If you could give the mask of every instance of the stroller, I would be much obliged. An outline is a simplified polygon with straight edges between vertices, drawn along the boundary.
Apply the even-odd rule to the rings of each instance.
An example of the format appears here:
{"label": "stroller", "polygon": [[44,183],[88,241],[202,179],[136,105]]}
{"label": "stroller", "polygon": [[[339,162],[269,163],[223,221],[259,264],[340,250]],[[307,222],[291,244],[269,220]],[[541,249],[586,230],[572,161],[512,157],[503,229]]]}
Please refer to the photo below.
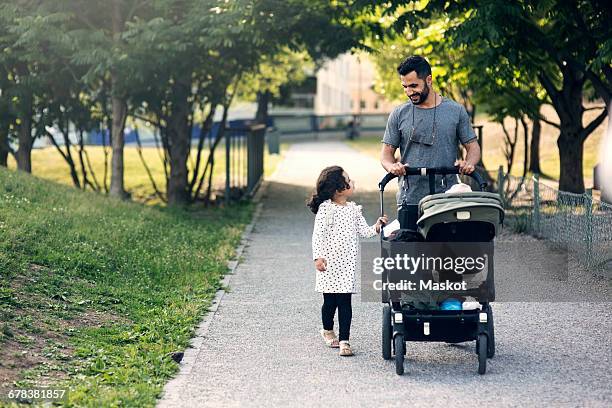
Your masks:
{"label": "stroller", "polygon": [[[475,280],[474,289],[461,294],[475,299],[479,306],[471,310],[435,310],[438,308],[420,308],[413,303],[392,296],[390,290],[382,290],[383,313],[382,330],[382,354],[384,359],[388,360],[395,356],[396,373],[401,376],[404,372],[404,363],[407,341],[433,341],[456,343],[476,340],[476,353],[478,357],[478,374],[486,373],[487,358],[492,358],[495,353],[495,343],[493,313],[489,302],[495,299],[493,262],[489,262],[486,268],[472,276],[456,274],[454,269],[449,272],[460,279]],[[400,241],[409,242],[440,243],[458,242],[485,243],[492,249],[493,240],[503,225],[504,210],[500,195],[484,191],[487,185],[479,174],[473,173],[469,175],[477,182],[481,191],[471,192],[435,194],[435,175],[459,174],[458,167],[438,168],[406,168],[406,175],[428,176],[430,193],[416,205],[403,205],[398,212]],[[382,257],[394,257],[398,248],[390,239],[386,239],[381,230],[380,239]],[[381,217],[384,212],[384,187],[396,176],[389,173],[379,183]],[[389,282],[391,271],[385,269],[382,274],[383,282]],[[433,280],[437,279],[436,271],[432,271]]]}

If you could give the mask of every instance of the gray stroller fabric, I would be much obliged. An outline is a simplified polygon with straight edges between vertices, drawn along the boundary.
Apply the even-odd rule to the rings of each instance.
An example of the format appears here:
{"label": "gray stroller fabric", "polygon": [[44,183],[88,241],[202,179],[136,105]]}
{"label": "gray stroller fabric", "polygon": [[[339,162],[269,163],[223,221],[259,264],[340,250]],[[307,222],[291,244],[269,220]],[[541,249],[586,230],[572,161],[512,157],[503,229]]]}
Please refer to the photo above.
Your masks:
{"label": "gray stroller fabric", "polygon": [[465,200],[469,201],[481,199],[489,199],[502,204],[500,196],[496,193],[475,191],[475,192],[446,193],[428,195],[421,199],[419,203],[419,207],[422,208],[425,204],[430,202],[434,202],[438,200],[443,200],[445,201],[449,199],[461,200]]}
{"label": "gray stroller fabric", "polygon": [[[443,224],[454,225],[469,222],[487,223],[493,226],[495,235],[500,231],[503,222],[504,214],[503,202],[498,194],[486,192],[467,192],[461,193],[437,194],[426,196],[419,202],[417,228],[420,235],[427,241],[431,227],[438,226],[438,235]],[[423,310],[440,310],[440,303],[450,297],[448,292],[426,291],[416,292],[402,292],[400,301],[403,306]],[[488,262],[482,270],[472,274],[463,274],[461,280],[466,282],[468,291],[478,290],[484,283],[493,278],[492,271],[489,277],[489,271],[492,266]],[[441,282],[448,278],[446,272],[431,270],[431,279],[435,282]],[[411,234],[406,241],[415,241],[415,237]],[[403,235],[395,239],[403,242]],[[437,234],[432,232],[432,238]],[[476,228],[475,231],[483,231]]]}
{"label": "gray stroller fabric", "polygon": [[[495,231],[496,235],[500,231],[504,216],[504,208],[500,197],[497,193],[481,192],[467,192],[465,193],[439,194],[426,196],[419,202],[419,218],[417,222],[419,232],[426,238],[431,227],[438,223],[460,222],[467,221],[481,221],[490,223],[495,226]],[[461,211],[470,218],[464,219],[458,217],[457,213]]]}

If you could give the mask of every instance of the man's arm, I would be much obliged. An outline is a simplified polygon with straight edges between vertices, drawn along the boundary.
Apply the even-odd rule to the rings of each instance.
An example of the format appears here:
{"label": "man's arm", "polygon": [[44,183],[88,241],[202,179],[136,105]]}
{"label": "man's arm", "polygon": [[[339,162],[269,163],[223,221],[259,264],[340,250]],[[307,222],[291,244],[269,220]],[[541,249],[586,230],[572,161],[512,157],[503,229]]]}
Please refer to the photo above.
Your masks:
{"label": "man's arm", "polygon": [[400,144],[401,142],[401,134],[399,130],[398,119],[398,109],[396,108],[389,116],[382,141],[381,158],[380,163],[386,171],[398,176],[405,174],[405,170],[404,165],[396,160],[395,156],[395,152]]}
{"label": "man's arm", "polygon": [[480,147],[476,139],[472,140],[464,145],[466,149],[466,160],[457,160],[455,163],[456,167],[458,164],[459,169],[462,174],[471,174],[475,170],[475,166],[479,163],[481,156],[481,152]]}
{"label": "man's arm", "polygon": [[382,143],[381,155],[381,159],[380,161],[382,166],[386,171],[394,174],[399,176],[405,174],[405,169],[404,165],[396,160],[395,156],[395,152],[397,148],[391,145],[386,143]]}

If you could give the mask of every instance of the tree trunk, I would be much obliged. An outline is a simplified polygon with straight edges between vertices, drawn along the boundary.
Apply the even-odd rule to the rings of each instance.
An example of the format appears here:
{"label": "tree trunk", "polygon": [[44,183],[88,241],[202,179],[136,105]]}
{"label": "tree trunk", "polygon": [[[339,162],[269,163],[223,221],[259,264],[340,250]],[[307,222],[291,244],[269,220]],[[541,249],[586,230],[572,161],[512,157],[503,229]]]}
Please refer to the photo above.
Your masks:
{"label": "tree trunk", "polygon": [[585,127],[582,124],[584,108],[583,104],[583,91],[585,79],[583,74],[575,70],[568,65],[562,69],[563,78],[561,90],[556,89],[552,81],[542,73],[539,77],[541,82],[549,95],[560,120],[560,135],[557,141],[560,158],[560,172],[559,189],[565,191],[576,193],[584,193],[584,181],[582,168],[583,162],[583,150],[584,142],[604,117],[600,117]]}
{"label": "tree trunk", "polygon": [[18,140],[19,146],[16,153],[17,169],[31,173],[32,168],[31,161],[31,152],[33,143],[32,134],[32,100],[30,95],[24,97],[23,109],[20,115],[20,119],[21,123],[18,132]]}
{"label": "tree trunk", "polygon": [[7,167],[8,163],[8,155],[10,151],[9,143],[8,138],[8,129],[9,127],[8,122],[0,123],[0,166]]}
{"label": "tree trunk", "polygon": [[[123,199],[127,198],[124,185],[124,130],[127,113],[127,104],[126,99],[119,94],[119,76],[116,70],[116,66],[111,69],[111,88],[112,120],[111,140],[112,146],[111,171],[110,195]],[[113,41],[119,47],[120,35],[124,27],[124,23],[119,0],[112,0],[112,17],[111,17]]]}
{"label": "tree trunk", "polygon": [[529,143],[529,132],[528,125],[526,121],[524,116],[521,116],[521,123],[523,127],[524,154],[523,167],[523,172],[522,177],[525,178],[527,174],[528,169],[529,157],[529,147],[528,149]]}
{"label": "tree trunk", "polygon": [[[197,197],[204,181],[204,177],[206,174],[206,170],[209,169],[208,178],[208,185],[204,199],[206,205],[211,202],[212,184],[212,174],[214,170],[214,156],[216,148],[223,137],[226,127],[227,121],[228,111],[231,101],[226,103],[223,107],[223,112],[222,119],[220,123],[219,130],[214,141],[210,144],[209,155],[205,169],[199,184],[193,197]],[[232,97],[229,99],[233,99],[233,95]]]}
{"label": "tree trunk", "polygon": [[541,173],[540,163],[539,148],[541,132],[541,121],[537,118],[533,119],[532,137],[530,147],[530,159],[529,170],[533,173]]}
{"label": "tree trunk", "polygon": [[125,145],[124,130],[127,114],[127,105],[125,100],[113,95],[112,100],[112,147],[111,172],[110,195],[123,199],[127,198],[124,186],[124,143]]}
{"label": "tree trunk", "polygon": [[95,188],[91,182],[89,181],[86,167],[85,158],[84,144],[83,135],[83,130],[79,128],[77,134],[79,135],[78,142],[78,153],[79,161],[81,169],[82,185],[83,190],[85,190],[88,184],[95,192]]}
{"label": "tree trunk", "polygon": [[60,127],[63,137],[66,150],[66,155],[67,161],[69,165],[71,177],[75,186],[80,189],[81,188],[81,184],[79,180],[75,162],[72,156],[71,149],[71,143],[69,137],[69,130],[70,126],[67,120],[64,127]]}
{"label": "tree trunk", "polygon": [[[107,81],[103,81],[101,103],[103,115],[103,119],[100,123],[99,129],[100,128],[102,140],[102,147],[104,159],[102,186],[105,193],[109,194],[108,176],[109,166],[109,150],[108,145],[112,146],[112,113],[109,113],[108,109],[109,105],[109,100],[107,90],[109,86]],[[112,99],[110,99],[111,103]]]}
{"label": "tree trunk", "polygon": [[64,159],[69,166],[69,170],[74,186],[80,189],[81,185],[79,180],[74,162],[71,155],[69,138],[68,138],[66,133],[62,130],[63,137],[66,150],[66,152],[63,151],[55,139],[55,137],[47,129],[46,132],[47,136],[54,146],[58,152]]}
{"label": "tree trunk", "polygon": [[[197,152],[196,163],[194,167],[191,181],[189,184],[189,193],[191,197],[191,201],[195,201],[197,194],[194,194],[194,188],[198,180],[201,161],[202,151],[204,147],[205,139],[209,132],[211,132],[215,113],[216,112],[217,102],[211,102],[209,112],[206,117],[201,126],[200,131],[198,143]],[[212,135],[208,136],[211,137]]]}
{"label": "tree trunk", "polygon": [[267,126],[268,116],[268,107],[271,94],[268,90],[263,92],[257,92],[257,110],[255,120],[258,123],[263,124]]}
{"label": "tree trunk", "polygon": [[584,192],[583,165],[583,140],[579,137],[578,129],[566,128],[561,128],[561,134],[557,140],[560,156],[560,171],[559,190],[580,194]]}
{"label": "tree trunk", "polygon": [[168,127],[167,125],[170,169],[170,173],[167,188],[168,205],[184,205],[189,203],[189,197],[187,162],[190,146],[190,131],[189,116],[191,112],[190,104],[188,100],[191,90],[191,73],[187,73],[186,75],[176,78],[173,87],[172,113],[168,120]]}
{"label": "tree trunk", "polygon": [[563,87],[561,93],[561,97],[564,107],[563,111],[559,112],[560,124],[560,135],[557,143],[560,153],[560,172],[559,189],[565,191],[576,193],[584,193],[583,164],[583,148],[584,140],[582,134],[584,129],[582,125],[583,107],[583,97],[584,77],[581,73],[569,68],[563,70]]}
{"label": "tree trunk", "polygon": [[512,139],[507,129],[506,129],[503,119],[501,122],[502,129],[505,137],[504,142],[504,155],[506,159],[507,165],[507,174],[510,174],[513,166],[515,151],[517,140],[518,125],[518,121],[515,117],[514,139]]}

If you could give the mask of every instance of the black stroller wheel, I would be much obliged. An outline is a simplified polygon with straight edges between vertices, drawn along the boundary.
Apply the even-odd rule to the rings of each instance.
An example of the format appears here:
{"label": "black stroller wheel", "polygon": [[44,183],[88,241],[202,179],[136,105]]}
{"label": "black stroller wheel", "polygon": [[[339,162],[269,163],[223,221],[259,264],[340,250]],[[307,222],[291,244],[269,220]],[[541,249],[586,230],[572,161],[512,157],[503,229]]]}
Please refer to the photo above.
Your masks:
{"label": "black stroller wheel", "polygon": [[404,371],[404,365],[405,345],[404,338],[402,334],[398,334],[394,339],[395,351],[395,355],[396,375],[403,375]]}
{"label": "black stroller wheel", "polygon": [[393,343],[392,334],[391,311],[389,304],[383,307],[382,326],[382,353],[383,359],[387,360],[391,359],[392,353],[392,341]]}
{"label": "black stroller wheel", "polygon": [[479,361],[478,369],[478,373],[482,375],[486,373],[487,357],[487,336],[484,334],[479,334],[477,342],[478,352],[478,363]]}
{"label": "black stroller wheel", "polygon": [[494,326],[494,322],[492,310],[490,304],[487,310],[487,319],[488,329],[489,335],[487,345],[488,343],[487,356],[488,358],[492,358],[495,354],[495,343]]}

